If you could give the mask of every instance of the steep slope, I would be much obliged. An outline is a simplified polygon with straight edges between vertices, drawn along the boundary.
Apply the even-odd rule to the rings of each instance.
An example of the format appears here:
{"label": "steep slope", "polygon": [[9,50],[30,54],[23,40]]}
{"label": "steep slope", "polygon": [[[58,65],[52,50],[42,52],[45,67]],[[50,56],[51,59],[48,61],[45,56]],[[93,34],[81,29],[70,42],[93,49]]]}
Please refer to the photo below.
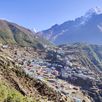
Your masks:
{"label": "steep slope", "polygon": [[[91,45],[83,43],[73,43],[75,44],[70,44],[60,45],[60,46],[65,52],[67,54],[70,56],[72,56],[72,58],[76,57],[75,58],[78,62],[80,64],[85,67],[91,68],[91,70],[96,72],[97,73],[102,73],[102,57],[101,59],[102,55],[102,46],[100,45]],[[73,59],[71,60],[74,61]]]}
{"label": "steep slope", "polygon": [[[58,63],[60,59],[56,59],[56,55],[55,53],[53,57],[52,54],[53,56],[52,52],[49,60],[47,60],[47,54],[49,54],[51,52],[55,51],[56,48],[46,49],[46,51],[42,50],[36,50],[31,47],[27,47],[15,46],[9,46],[5,48],[1,45],[0,48],[0,77],[1,87],[4,87],[4,91],[6,87],[7,88],[9,89],[7,91],[8,95],[3,91],[4,95],[0,97],[3,101],[8,99],[15,100],[12,102],[16,102],[17,98],[19,101],[17,102],[23,102],[23,98],[25,101],[31,102],[35,101],[33,102],[72,102],[80,100],[81,101],[87,102],[91,102],[91,98],[88,94],[84,94],[80,87],[78,86],[73,85],[66,81],[58,78],[59,76],[58,72],[60,68],[59,64],[63,64],[63,60],[60,61],[60,63]],[[55,60],[55,64],[52,62],[50,62],[51,58],[54,62]],[[52,69],[55,67],[57,69]],[[54,66],[54,65],[58,65],[59,66]],[[2,91],[1,88],[0,91]],[[9,93],[10,91],[11,93],[11,94]],[[10,94],[11,97],[9,97]],[[15,96],[17,95],[18,97]]]}
{"label": "steep slope", "polygon": [[0,20],[0,42],[3,44],[15,44],[23,46],[27,46],[36,47],[43,48],[43,46],[44,44],[49,45],[51,45],[47,40],[43,39],[40,37],[36,35],[30,30],[18,25],[14,23],[9,22],[4,20]]}
{"label": "steep slope", "polygon": [[[22,67],[21,60],[18,64],[18,61],[13,58],[16,58],[16,54],[14,54],[14,46],[11,50],[11,48],[5,49],[0,48],[0,92],[2,91],[2,93],[0,93],[0,98],[0,102],[48,102],[46,101],[53,102],[67,102],[62,99],[62,95],[58,92],[52,88],[50,87],[44,82],[38,79],[34,78],[33,78],[29,75],[25,73]],[[24,48],[20,47],[18,47],[17,46],[16,51],[19,51],[24,54]],[[26,57],[26,58],[30,57],[29,55],[25,55]],[[18,60],[21,59],[19,56],[17,56]],[[32,56],[34,52],[32,50],[32,54],[30,54]],[[25,51],[26,54],[28,54],[28,53],[29,52]],[[70,102],[72,101],[67,101]],[[5,91],[6,89],[6,93]],[[23,59],[23,56],[22,57]],[[34,59],[34,56],[33,57]],[[24,59],[23,60],[24,62]]]}
{"label": "steep slope", "polygon": [[56,68],[56,70],[60,73],[58,77],[64,80],[68,81],[68,82],[81,87],[81,89],[91,97],[93,101],[91,102],[102,102],[102,69],[102,58],[101,60],[102,54],[102,46],[96,45],[92,45],[77,43],[73,44],[69,44],[61,45],[60,44],[59,49],[58,49],[47,54],[49,55],[47,57],[48,61],[53,65],[51,66]]}
{"label": "steep slope", "polygon": [[[67,21],[60,25],[57,25],[57,24],[53,26],[47,30],[42,31],[40,34],[44,36],[48,39],[49,39],[55,43],[56,44],[72,43],[75,42],[85,42],[95,44],[102,44],[102,39],[101,41],[102,35],[102,12],[98,12],[97,13],[95,8],[95,10],[93,9],[92,9],[88,11],[84,16],[77,18],[74,20]],[[97,10],[98,11],[99,11],[99,9]]]}

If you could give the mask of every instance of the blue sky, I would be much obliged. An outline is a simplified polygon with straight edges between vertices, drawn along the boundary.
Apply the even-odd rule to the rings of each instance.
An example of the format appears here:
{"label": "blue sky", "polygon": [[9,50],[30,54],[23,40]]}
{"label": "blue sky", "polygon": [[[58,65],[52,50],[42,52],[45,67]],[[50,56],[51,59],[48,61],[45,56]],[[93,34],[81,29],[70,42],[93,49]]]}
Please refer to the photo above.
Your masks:
{"label": "blue sky", "polygon": [[87,10],[94,7],[98,6],[102,8],[102,0],[0,0],[0,17],[1,19],[5,19],[16,23],[31,29],[34,28],[38,30],[43,30],[48,28],[57,23],[58,24],[60,24],[68,20],[75,19],[77,17],[84,15]]}

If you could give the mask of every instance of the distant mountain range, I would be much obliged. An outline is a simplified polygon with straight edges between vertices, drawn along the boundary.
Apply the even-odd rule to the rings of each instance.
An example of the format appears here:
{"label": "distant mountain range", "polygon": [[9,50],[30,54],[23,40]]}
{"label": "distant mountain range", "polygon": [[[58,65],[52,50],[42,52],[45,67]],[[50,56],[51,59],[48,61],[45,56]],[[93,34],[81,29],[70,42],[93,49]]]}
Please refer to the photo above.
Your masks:
{"label": "distant mountain range", "polygon": [[40,35],[44,36],[46,38],[56,44],[63,44],[68,43],[81,42],[85,43],[98,44],[102,44],[102,13],[101,11],[98,7],[94,9],[90,9],[85,15],[75,19],[76,20],[71,20],[67,21],[62,24],[58,25],[59,24],[56,24],[50,28],[41,32],[40,31]]}

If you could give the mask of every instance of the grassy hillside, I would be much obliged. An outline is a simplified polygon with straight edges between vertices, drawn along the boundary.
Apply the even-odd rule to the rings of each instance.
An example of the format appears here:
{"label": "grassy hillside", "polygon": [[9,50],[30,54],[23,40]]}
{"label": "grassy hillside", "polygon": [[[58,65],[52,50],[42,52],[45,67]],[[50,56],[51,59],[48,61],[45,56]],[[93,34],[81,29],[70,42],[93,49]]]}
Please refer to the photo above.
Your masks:
{"label": "grassy hillside", "polygon": [[102,56],[102,46],[96,45],[82,45],[81,48],[86,57],[94,64],[95,67],[96,65],[96,68],[102,71],[102,58],[101,60]]}
{"label": "grassy hillside", "polygon": [[30,30],[18,25],[17,24],[2,20],[0,20],[0,43],[7,44],[17,44],[23,46],[28,46],[42,48],[44,44],[49,45],[50,45],[52,44],[47,41],[48,40],[43,39],[39,36],[35,35],[35,33],[34,33]]}
{"label": "grassy hillside", "polygon": [[0,81],[0,102],[35,102],[37,101],[33,98],[28,97],[24,96],[18,91],[11,87],[7,85],[8,84],[2,81]]}

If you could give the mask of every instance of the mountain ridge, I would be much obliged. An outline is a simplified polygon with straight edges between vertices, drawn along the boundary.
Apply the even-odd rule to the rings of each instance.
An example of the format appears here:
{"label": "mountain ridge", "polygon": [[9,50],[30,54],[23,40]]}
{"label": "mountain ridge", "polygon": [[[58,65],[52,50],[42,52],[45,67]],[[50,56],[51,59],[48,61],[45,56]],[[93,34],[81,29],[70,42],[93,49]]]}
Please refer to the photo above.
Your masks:
{"label": "mountain ridge", "polygon": [[41,37],[37,35],[33,32],[30,30],[15,23],[10,22],[5,20],[0,20],[0,43],[5,44],[9,44],[13,45],[11,44],[18,45],[28,47],[37,47],[41,48],[39,47],[43,48],[44,45],[53,45],[50,43],[45,39],[44,39]]}
{"label": "mountain ridge", "polygon": [[40,32],[40,36],[41,35],[48,39],[49,40],[50,40],[54,43],[58,45],[66,43],[73,43],[78,42],[87,43],[98,44],[102,44],[101,37],[102,39],[102,14],[101,10],[100,12],[98,12],[92,9],[88,11],[85,15],[75,19],[76,20],[70,20],[65,22],[61,24],[60,25],[56,24],[50,28],[46,30]]}

